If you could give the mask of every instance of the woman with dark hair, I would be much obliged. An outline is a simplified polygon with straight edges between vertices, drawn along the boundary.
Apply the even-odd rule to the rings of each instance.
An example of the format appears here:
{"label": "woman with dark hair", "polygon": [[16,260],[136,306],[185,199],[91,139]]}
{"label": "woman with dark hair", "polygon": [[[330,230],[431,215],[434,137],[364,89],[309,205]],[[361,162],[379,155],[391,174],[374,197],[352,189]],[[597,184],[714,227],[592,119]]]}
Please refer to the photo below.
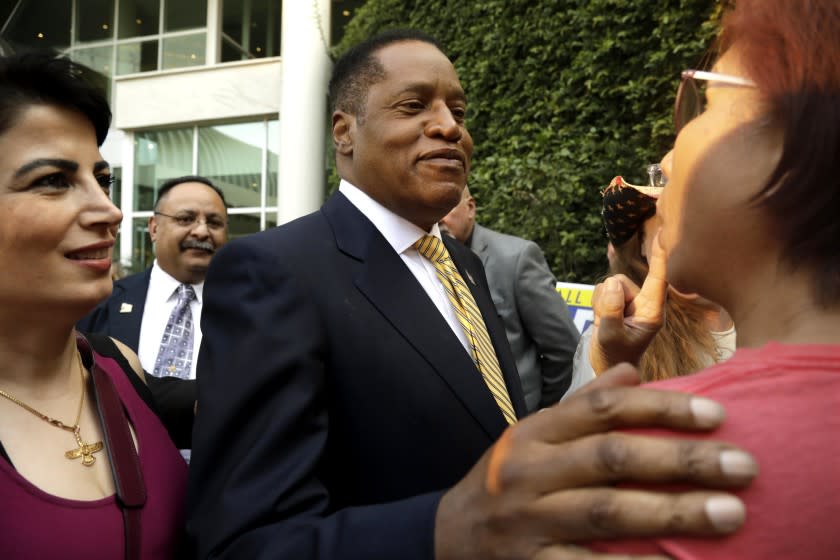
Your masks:
{"label": "woman with dark hair", "polygon": [[[709,397],[725,405],[728,419],[714,437],[741,445],[757,457],[761,471],[753,486],[740,493],[748,513],[742,531],[720,542],[670,538],[656,543],[610,543],[605,549],[637,552],[656,550],[677,558],[836,558],[840,547],[837,519],[840,515],[840,253],[840,40],[840,4],[835,0],[738,0],[723,21],[718,59],[711,71],[684,70],[674,112],[678,134],[672,156],[662,161],[669,182],[657,204],[662,224],[657,241],[667,255],[667,281],[678,290],[698,293],[720,303],[732,316],[738,333],[738,350],[728,361],[697,374],[653,384],[657,388],[682,390]],[[613,282],[604,289],[603,298],[614,303],[625,296]],[[601,317],[602,329],[633,322],[631,317]]]}
{"label": "woman with dark hair", "polygon": [[4,262],[0,283],[0,499],[5,511],[0,528],[0,558],[180,558],[187,468],[164,428],[144,399],[150,398],[137,357],[126,347],[106,337],[83,337],[73,325],[111,292],[111,261],[113,245],[122,214],[109,198],[112,176],[98,149],[107,134],[111,114],[103,94],[85,79],[85,69],[67,60],[39,54],[0,56],[0,254]]}

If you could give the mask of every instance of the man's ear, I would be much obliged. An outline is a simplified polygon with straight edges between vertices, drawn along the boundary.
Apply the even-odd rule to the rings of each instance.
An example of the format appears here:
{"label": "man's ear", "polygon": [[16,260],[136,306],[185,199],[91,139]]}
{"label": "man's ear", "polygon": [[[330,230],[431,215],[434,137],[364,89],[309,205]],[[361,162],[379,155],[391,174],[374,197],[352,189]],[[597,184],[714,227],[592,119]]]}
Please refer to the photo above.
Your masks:
{"label": "man's ear", "polygon": [[336,152],[344,156],[350,156],[353,152],[353,135],[355,128],[355,117],[343,111],[337,110],[332,114],[332,131],[333,141]]}
{"label": "man's ear", "polygon": [[154,215],[149,218],[148,227],[149,234],[151,239],[152,243],[156,243],[157,234],[157,230],[158,224],[155,216]]}

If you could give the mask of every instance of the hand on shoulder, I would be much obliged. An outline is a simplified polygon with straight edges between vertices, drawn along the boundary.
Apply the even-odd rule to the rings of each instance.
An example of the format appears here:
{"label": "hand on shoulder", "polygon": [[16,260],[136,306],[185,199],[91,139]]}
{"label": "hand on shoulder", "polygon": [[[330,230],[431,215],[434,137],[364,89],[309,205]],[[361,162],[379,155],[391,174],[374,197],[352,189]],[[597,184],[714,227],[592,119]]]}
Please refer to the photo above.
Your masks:
{"label": "hand on shoulder", "polygon": [[[644,436],[611,431],[622,428],[655,427],[686,431],[711,431],[723,421],[724,411],[716,402],[682,393],[640,388],[637,372],[625,363],[610,370],[568,399],[524,419],[507,429],[499,440],[464,478],[444,495],[437,511],[435,536],[436,560],[527,558],[596,558],[574,544],[589,540],[660,535],[722,535],[735,531],[743,522],[746,510],[738,498],[713,489],[737,488],[749,484],[758,469],[750,456],[730,445],[715,441]],[[677,481],[698,486],[684,493],[660,492],[655,488],[616,488],[617,483],[672,483]],[[754,467],[727,474],[726,461],[735,454],[742,463]]]}

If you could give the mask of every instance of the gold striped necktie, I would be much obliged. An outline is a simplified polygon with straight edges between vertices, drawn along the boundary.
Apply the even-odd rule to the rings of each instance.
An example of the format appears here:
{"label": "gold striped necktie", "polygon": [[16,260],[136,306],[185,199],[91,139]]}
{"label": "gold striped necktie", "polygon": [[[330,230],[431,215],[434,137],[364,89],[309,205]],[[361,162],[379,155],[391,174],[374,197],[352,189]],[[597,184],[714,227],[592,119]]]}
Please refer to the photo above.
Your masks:
{"label": "gold striped necktie", "polygon": [[516,417],[494,349],[488,335],[485,324],[474,299],[441,240],[434,236],[425,235],[414,244],[414,248],[432,263],[452,305],[468,340],[473,360],[508,423],[512,424],[516,422]]}

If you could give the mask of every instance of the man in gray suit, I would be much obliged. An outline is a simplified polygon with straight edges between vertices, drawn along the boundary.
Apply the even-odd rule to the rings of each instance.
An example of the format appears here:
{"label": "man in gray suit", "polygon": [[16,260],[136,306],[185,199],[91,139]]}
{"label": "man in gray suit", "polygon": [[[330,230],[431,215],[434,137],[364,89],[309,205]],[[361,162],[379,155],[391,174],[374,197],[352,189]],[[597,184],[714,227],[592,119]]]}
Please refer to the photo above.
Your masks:
{"label": "man in gray suit", "polygon": [[441,230],[454,237],[469,247],[480,257],[484,267],[493,300],[502,319],[522,383],[528,411],[556,404],[568,389],[572,374],[572,363],[579,336],[564,300],[555,290],[556,280],[550,270],[541,250],[534,242],[491,230],[475,223],[476,201],[466,187],[461,201],[440,223]]}

